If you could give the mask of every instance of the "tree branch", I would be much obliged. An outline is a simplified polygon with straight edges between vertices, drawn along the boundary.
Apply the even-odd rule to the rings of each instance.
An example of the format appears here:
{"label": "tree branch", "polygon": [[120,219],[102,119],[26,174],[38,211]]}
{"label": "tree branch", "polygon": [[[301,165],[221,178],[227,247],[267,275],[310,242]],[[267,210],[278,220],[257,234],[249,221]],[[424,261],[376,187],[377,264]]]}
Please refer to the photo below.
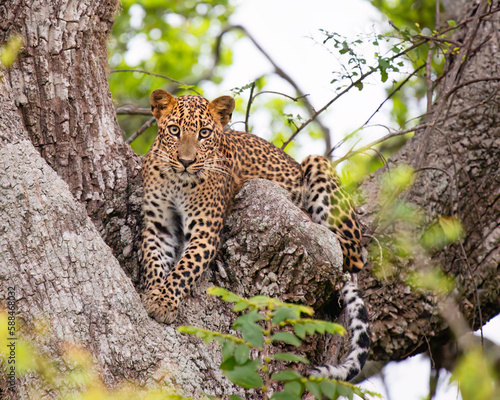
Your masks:
{"label": "tree branch", "polygon": [[176,84],[181,87],[185,87],[186,89],[191,91],[197,94],[197,95],[201,95],[201,93],[195,90],[193,86],[174,79],[169,77],[165,75],[154,73],[139,69],[115,69],[117,70],[112,70],[109,72],[110,74],[115,73],[127,72],[140,73],[157,77],[164,79]]}
{"label": "tree branch", "polygon": [[133,105],[127,105],[125,106],[120,106],[115,109],[117,115],[144,115],[151,116],[151,111],[149,108],[145,108],[137,107]]}
{"label": "tree branch", "polygon": [[153,117],[149,119],[136,131],[136,132],[126,139],[125,143],[130,144],[135,140],[150,127],[154,125],[156,121],[157,120]]}

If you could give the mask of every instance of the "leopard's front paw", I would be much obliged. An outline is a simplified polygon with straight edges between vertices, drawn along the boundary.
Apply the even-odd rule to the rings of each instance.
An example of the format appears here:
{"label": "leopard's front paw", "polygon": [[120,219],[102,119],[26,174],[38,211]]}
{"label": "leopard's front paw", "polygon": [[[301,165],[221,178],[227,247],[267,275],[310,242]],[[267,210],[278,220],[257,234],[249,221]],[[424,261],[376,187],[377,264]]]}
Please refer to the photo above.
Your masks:
{"label": "leopard's front paw", "polygon": [[158,289],[154,289],[140,296],[149,316],[153,317],[157,322],[161,323],[170,324],[174,322],[178,313],[178,302],[168,297]]}

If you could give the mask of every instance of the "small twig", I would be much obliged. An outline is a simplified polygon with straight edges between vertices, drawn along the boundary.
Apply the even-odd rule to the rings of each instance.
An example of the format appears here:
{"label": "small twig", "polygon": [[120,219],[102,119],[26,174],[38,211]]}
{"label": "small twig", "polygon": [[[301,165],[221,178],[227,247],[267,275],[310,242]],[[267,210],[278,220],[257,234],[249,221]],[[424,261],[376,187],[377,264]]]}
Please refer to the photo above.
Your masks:
{"label": "small twig", "polygon": [[455,92],[464,87],[474,83],[490,81],[500,81],[500,76],[495,76],[491,77],[487,77],[474,79],[466,81],[452,88],[446,95],[446,97],[448,97]]}
{"label": "small twig", "polygon": [[177,84],[180,86],[184,86],[189,90],[190,90],[199,95],[201,95],[202,94],[192,88],[192,85],[189,85],[169,77],[165,75],[149,72],[144,70],[136,69],[119,69],[115,70],[111,70],[109,73],[111,74],[113,73],[126,72],[135,72],[153,76],[168,80],[169,81]]}
{"label": "small twig", "polygon": [[153,125],[156,120],[154,117],[147,120],[135,133],[128,138],[126,139],[125,143],[129,144],[133,142],[138,137],[147,129],[151,126]]}
{"label": "small twig", "polygon": [[455,45],[457,47],[461,47],[462,43],[459,42],[449,38],[441,38],[434,36],[427,36],[419,34],[415,36],[421,39],[425,39],[430,42],[435,42]]}
{"label": "small twig", "polygon": [[437,170],[449,176],[450,182],[454,180],[453,179],[450,173],[447,171],[441,168],[435,167],[423,167],[413,171],[413,174],[415,174],[422,171],[431,170]]}
{"label": "small twig", "polygon": [[303,99],[309,95],[307,94],[306,94],[302,96],[295,97],[288,95],[284,93],[273,91],[262,91],[255,94],[254,99],[258,96],[262,94],[273,94],[285,97],[295,102],[296,102],[299,100]]}
{"label": "small twig", "polygon": [[[383,142],[393,137],[396,137],[422,129],[424,129],[429,125],[425,123],[408,129],[391,132],[382,138],[378,139],[363,147],[352,151],[348,153],[340,159],[335,161],[336,164],[345,160],[351,157],[356,154],[364,152],[367,150],[377,151],[372,147]],[[448,116],[450,118],[455,116],[460,115],[472,109],[476,109],[480,105],[486,103],[494,97],[495,93],[489,98],[481,101],[482,102],[475,103]],[[376,125],[365,126],[364,128],[372,127],[381,126],[390,131],[390,130],[386,125],[374,124]],[[337,147],[344,143],[341,140],[330,152],[330,153],[334,151]],[[432,111],[428,114],[423,115],[431,115]]]}
{"label": "small twig", "polygon": [[370,121],[380,110],[385,103],[398,91],[415,75],[424,67],[425,67],[425,64],[422,64],[422,65],[418,67],[400,84],[394,89],[378,107],[367,120],[362,126],[363,127],[367,125]]}
{"label": "small twig", "polygon": [[429,124],[421,124],[414,127],[390,133],[381,138],[378,139],[358,149],[350,151],[339,160],[334,161],[337,164],[342,161],[351,157],[356,154],[363,152],[367,150],[372,150],[372,147],[385,141],[391,138],[399,136],[416,131],[422,129],[426,128]]}
{"label": "small twig", "polygon": [[[378,156],[382,162],[384,167],[387,167],[389,171],[389,165],[386,158],[382,153],[382,152],[375,148],[371,148],[370,151],[374,151]],[[367,154],[365,153],[369,150],[367,150],[363,153]]]}
{"label": "small twig", "polygon": [[[309,120],[305,121],[289,139],[282,145],[281,149],[284,149],[297,135],[301,130],[311,122],[320,114],[325,111],[325,110],[342,96],[358,85],[360,83],[366,78],[375,72],[379,70],[378,68],[372,68],[367,72],[366,72],[360,76],[357,80],[353,82],[329,101],[321,108],[313,114]],[[419,42],[414,44],[406,49],[388,59],[388,62],[392,62],[398,58],[409,53],[416,48],[429,41],[431,39],[427,37]]]}
{"label": "small twig", "polygon": [[382,369],[379,374],[380,379],[382,383],[382,385],[385,391],[385,397],[387,400],[391,400],[391,393],[389,389],[389,387],[387,383],[384,370]]}
{"label": "small twig", "polygon": [[[254,45],[269,62],[273,67],[275,73],[290,84],[294,88],[298,95],[298,98],[302,99],[311,117],[309,122],[315,119],[320,128],[323,133],[324,138],[327,149],[331,147],[330,131],[328,127],[324,126],[317,117],[319,115],[307,98],[305,93],[300,88],[296,82],[281,68],[278,65],[270,55],[242,25],[235,25],[227,28],[222,32],[225,33],[235,29],[240,30],[247,36]],[[280,148],[283,149],[289,144],[289,141]]]}
{"label": "small twig", "polygon": [[[333,166],[335,166],[337,165],[346,159],[348,159],[344,156],[339,159],[332,162]],[[359,143],[361,139],[359,139],[352,145],[351,149],[346,153],[349,154],[353,151],[353,150],[355,146]],[[327,155],[328,156],[330,155],[330,151]]]}
{"label": "small twig", "polygon": [[474,344],[472,335],[466,335],[471,332],[471,330],[459,308],[459,307],[455,300],[450,297],[438,296],[440,297],[437,303],[441,315],[446,321],[451,331],[457,339],[457,343],[462,350],[469,350]]}
{"label": "small twig", "polygon": [[249,125],[248,123],[251,106],[256,98],[260,95],[265,94],[272,94],[282,96],[287,98],[295,102],[307,96],[307,95],[296,97],[291,96],[280,92],[272,91],[263,91],[259,92],[254,95],[253,94],[255,86],[255,82],[253,82],[251,88],[249,99],[246,111],[245,124],[245,131],[249,133]]}
{"label": "small twig", "polygon": [[251,86],[248,104],[247,105],[245,120],[245,132],[249,132],[249,125],[248,125],[250,110],[254,99],[253,94],[255,87],[255,81],[254,81]]}
{"label": "small twig", "polygon": [[[378,239],[374,235],[368,234],[366,234],[366,233],[361,236],[365,237],[369,237],[375,241],[376,241],[377,244],[379,249],[380,262],[378,263],[381,265],[383,261],[383,249]],[[388,279],[384,276],[384,277],[386,280]]]}
{"label": "small twig", "polygon": [[434,42],[430,42],[429,48],[427,56],[425,65],[426,69],[426,81],[427,87],[426,98],[427,102],[426,107],[426,112],[429,113],[431,109],[432,105],[433,88],[432,75],[432,60],[434,48]]}
{"label": "small twig", "polygon": [[353,88],[363,80],[367,77],[379,69],[373,68],[359,77],[357,80],[352,83],[346,88],[339,93],[322,107],[317,111],[314,112],[309,119],[299,126],[295,132],[291,136],[281,147],[283,151],[289,143],[297,136],[300,131],[304,129],[307,125],[317,118],[317,116],[323,112],[332,104],[342,96]]}

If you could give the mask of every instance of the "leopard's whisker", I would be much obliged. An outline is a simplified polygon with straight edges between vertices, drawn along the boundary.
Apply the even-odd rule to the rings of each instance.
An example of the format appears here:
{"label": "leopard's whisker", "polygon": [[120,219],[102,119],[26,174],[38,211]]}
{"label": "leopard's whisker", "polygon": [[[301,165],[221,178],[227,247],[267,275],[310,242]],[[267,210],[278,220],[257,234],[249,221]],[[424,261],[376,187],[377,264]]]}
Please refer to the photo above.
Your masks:
{"label": "leopard's whisker", "polygon": [[203,169],[207,171],[212,171],[221,173],[230,176],[230,172],[227,170],[219,168],[212,166],[207,166]]}
{"label": "leopard's whisker", "polygon": [[157,155],[161,159],[170,163],[171,161],[169,155],[165,153],[161,153],[157,151],[153,151],[153,154]]}

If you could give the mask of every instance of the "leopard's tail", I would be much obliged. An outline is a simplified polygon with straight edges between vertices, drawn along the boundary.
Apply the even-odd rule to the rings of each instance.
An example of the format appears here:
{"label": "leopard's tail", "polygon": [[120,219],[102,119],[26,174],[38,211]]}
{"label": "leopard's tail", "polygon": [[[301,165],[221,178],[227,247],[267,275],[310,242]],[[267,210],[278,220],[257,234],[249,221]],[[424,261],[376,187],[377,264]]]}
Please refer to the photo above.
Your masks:
{"label": "leopard's tail", "polygon": [[332,379],[347,381],[351,380],[359,374],[365,363],[370,349],[370,337],[368,317],[364,302],[360,296],[356,283],[347,282],[342,289],[341,295],[343,306],[346,310],[348,325],[347,331],[350,336],[350,352],[344,362],[338,365],[332,365],[316,366],[309,371],[309,375],[314,376],[320,376]]}

